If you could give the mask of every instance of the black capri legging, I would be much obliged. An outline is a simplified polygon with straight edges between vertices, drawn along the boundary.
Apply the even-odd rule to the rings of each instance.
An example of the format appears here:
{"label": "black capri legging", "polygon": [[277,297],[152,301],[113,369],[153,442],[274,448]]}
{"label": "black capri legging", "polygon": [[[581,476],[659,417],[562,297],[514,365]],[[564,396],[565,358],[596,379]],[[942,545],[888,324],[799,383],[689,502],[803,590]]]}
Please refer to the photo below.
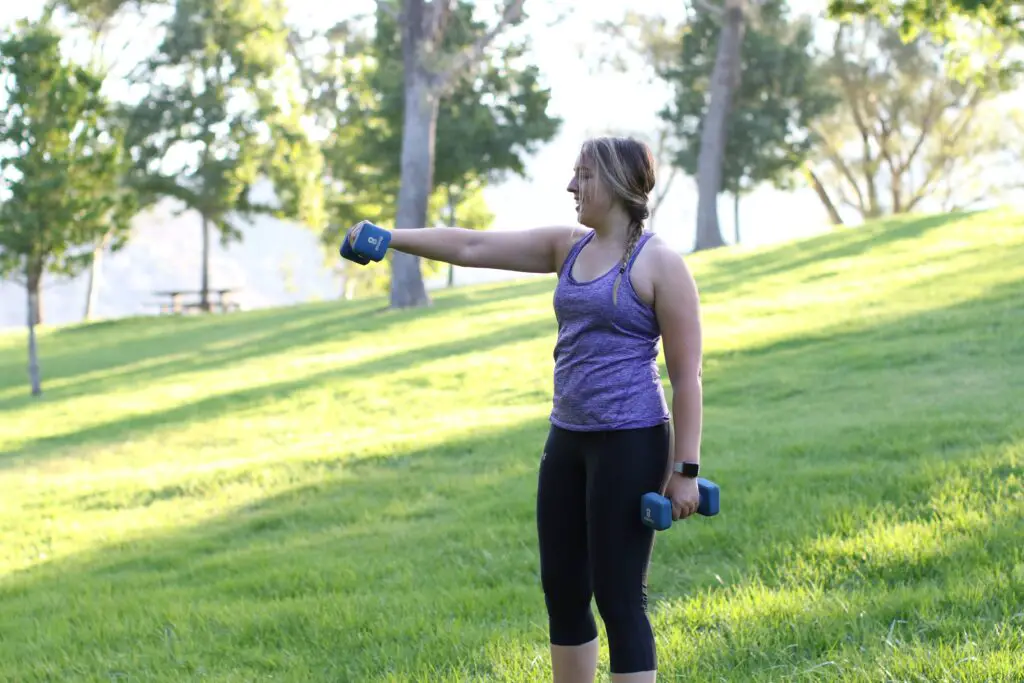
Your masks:
{"label": "black capri legging", "polygon": [[554,645],[581,645],[598,637],[590,602],[594,598],[608,634],[611,673],[627,673],[656,670],[655,638],[647,615],[647,571],[654,542],[654,532],[641,522],[640,505],[643,493],[660,490],[670,471],[670,427],[668,423],[656,427],[598,432],[573,432],[552,425],[539,468],[537,514],[542,585],[549,618],[550,640]]}

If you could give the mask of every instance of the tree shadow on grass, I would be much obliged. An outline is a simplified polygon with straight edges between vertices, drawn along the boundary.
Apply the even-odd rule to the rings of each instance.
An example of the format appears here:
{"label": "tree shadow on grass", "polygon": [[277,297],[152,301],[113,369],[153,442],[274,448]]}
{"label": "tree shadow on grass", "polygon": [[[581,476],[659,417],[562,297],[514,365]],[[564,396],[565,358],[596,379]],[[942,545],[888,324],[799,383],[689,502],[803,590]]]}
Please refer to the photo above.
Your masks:
{"label": "tree shadow on grass", "polygon": [[223,337],[228,338],[247,332],[260,332],[269,327],[294,323],[314,323],[317,316],[332,318],[340,317],[350,325],[358,315],[367,329],[384,328],[389,325],[443,314],[467,305],[478,305],[546,292],[554,285],[550,278],[538,277],[468,286],[432,292],[432,304],[426,307],[410,309],[391,309],[385,296],[377,296],[350,301],[343,300],[305,303],[288,306],[266,308],[226,315],[184,316],[142,316],[69,325],[53,330],[49,336],[54,339],[71,339],[86,336],[95,346],[105,344],[106,338],[98,335],[114,334],[123,341],[166,336],[167,331],[160,328],[163,324],[180,334],[178,341],[187,342],[196,329],[216,328],[225,330]]}
{"label": "tree shadow on grass", "polygon": [[[92,325],[55,330],[39,339],[40,362],[43,379],[43,400],[92,393],[107,383],[137,378],[165,376],[188,370],[193,363],[227,361],[233,354],[240,359],[277,352],[286,348],[329,338],[332,333],[343,337],[380,325],[368,303],[361,302],[332,308],[317,304],[234,314],[227,316],[140,317],[100,323],[102,331],[82,336]],[[5,353],[0,359],[0,387],[21,385],[25,380],[25,366],[22,358],[12,359]],[[26,404],[36,399],[19,394],[0,401],[0,408]]]}
{"label": "tree shadow on grass", "polygon": [[171,429],[176,425],[186,423],[193,425],[214,420],[228,413],[239,412],[277,400],[284,400],[296,392],[357,374],[361,382],[373,382],[377,376],[464,354],[492,351],[502,346],[527,341],[551,334],[554,328],[551,320],[540,320],[503,327],[486,334],[439,343],[368,360],[359,360],[293,379],[274,382],[214,395],[170,409],[134,415],[57,435],[26,441],[12,460],[0,457],[0,468],[10,467],[60,454],[70,448],[79,448],[122,441],[143,433],[150,435],[155,431]]}
{"label": "tree shadow on grass", "polygon": [[[317,304],[239,314],[225,317],[120,320],[88,348],[58,348],[44,360],[44,401],[100,392],[124,383],[157,381],[178,374],[224,367],[287,351],[293,352],[327,342],[342,342],[356,335],[367,333],[387,335],[393,325],[425,319],[469,305],[486,305],[503,300],[542,293],[550,289],[551,283],[542,281],[438,295],[430,308],[394,311],[380,308],[381,301],[369,301],[329,305]],[[38,400],[23,394],[14,394],[7,398],[0,398],[0,409],[22,406]],[[21,384],[13,378],[24,371],[11,365],[6,368],[0,366],[0,387]],[[48,387],[48,382],[56,382],[58,386]],[[138,330],[137,336],[125,331]],[[11,380],[2,380],[9,372]]]}
{"label": "tree shadow on grass", "polygon": [[736,252],[701,269],[698,280],[702,294],[712,295],[728,291],[755,279],[767,277],[813,264],[821,264],[830,260],[854,258],[872,249],[890,247],[898,242],[916,239],[930,231],[969,217],[971,213],[947,213],[914,218],[902,217],[886,220],[864,227],[838,229],[824,234],[758,250],[754,253]]}

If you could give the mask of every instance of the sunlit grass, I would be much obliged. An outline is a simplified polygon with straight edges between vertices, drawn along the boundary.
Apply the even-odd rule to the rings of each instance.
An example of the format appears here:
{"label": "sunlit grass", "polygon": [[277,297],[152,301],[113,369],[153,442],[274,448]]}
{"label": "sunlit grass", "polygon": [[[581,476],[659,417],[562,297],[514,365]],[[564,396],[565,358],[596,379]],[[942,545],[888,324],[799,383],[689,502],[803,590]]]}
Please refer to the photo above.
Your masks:
{"label": "sunlit grass", "polygon": [[[0,334],[0,679],[16,681],[549,681],[545,614],[538,576],[533,513],[536,465],[547,427],[554,334],[550,278],[442,292],[429,310],[388,312],[381,301],[318,304],[220,317],[137,319],[40,331],[44,397],[28,397],[23,333]],[[995,213],[899,219],[771,248],[689,256],[703,294],[706,336],[704,472],[722,486],[722,515],[687,522],[659,535],[649,582],[663,680],[996,681],[1024,679],[1024,332],[1024,216]]]}

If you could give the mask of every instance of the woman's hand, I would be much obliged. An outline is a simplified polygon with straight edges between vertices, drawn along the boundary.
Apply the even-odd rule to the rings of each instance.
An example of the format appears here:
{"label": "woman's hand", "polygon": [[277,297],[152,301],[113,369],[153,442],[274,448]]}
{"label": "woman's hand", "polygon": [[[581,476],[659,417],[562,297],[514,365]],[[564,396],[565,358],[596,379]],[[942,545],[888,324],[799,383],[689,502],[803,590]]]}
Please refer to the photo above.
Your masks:
{"label": "woman's hand", "polygon": [[364,224],[368,223],[366,220],[362,220],[349,229],[348,234],[348,238],[351,246],[355,247],[356,240]]}
{"label": "woman's hand", "polygon": [[699,489],[697,479],[685,477],[677,473],[673,473],[666,487],[665,496],[671,501],[674,521],[686,518],[697,512],[700,501]]}

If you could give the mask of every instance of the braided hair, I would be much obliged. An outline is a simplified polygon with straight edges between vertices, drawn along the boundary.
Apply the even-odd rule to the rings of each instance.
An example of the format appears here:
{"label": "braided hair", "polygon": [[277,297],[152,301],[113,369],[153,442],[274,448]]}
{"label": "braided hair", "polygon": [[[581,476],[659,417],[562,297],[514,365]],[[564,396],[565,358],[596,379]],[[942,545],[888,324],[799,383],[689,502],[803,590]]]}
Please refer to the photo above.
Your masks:
{"label": "braided hair", "polygon": [[631,219],[625,250],[620,265],[619,271],[613,286],[613,304],[617,304],[618,292],[621,280],[625,275],[626,268],[644,232],[644,226],[643,222],[649,214],[647,207],[634,207],[630,206],[629,211]]}

